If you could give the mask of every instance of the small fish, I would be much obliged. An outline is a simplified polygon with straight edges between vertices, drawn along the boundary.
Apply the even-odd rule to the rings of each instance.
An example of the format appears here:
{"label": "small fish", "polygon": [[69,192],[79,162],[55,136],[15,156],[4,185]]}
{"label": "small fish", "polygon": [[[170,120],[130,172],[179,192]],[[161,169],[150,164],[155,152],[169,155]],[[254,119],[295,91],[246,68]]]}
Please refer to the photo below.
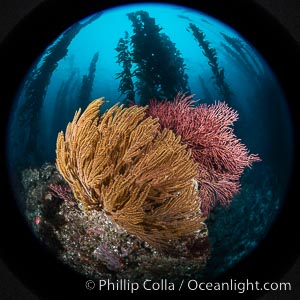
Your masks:
{"label": "small fish", "polygon": [[214,25],[212,24],[205,19],[201,18],[201,21],[204,23],[206,23],[210,25]]}
{"label": "small fish", "polygon": [[41,220],[40,216],[36,216],[35,219],[35,224],[38,225],[39,225],[39,224]]}
{"label": "small fish", "polygon": [[182,15],[177,15],[179,18],[187,20],[191,22],[192,22],[194,21],[190,18],[186,16]]}

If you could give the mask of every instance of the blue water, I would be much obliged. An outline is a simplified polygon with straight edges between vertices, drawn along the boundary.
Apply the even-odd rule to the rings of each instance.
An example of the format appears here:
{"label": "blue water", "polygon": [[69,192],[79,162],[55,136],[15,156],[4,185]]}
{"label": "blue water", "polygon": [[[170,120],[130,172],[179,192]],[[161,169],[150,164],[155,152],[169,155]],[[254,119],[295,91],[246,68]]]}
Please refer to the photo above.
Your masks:
{"label": "blue water", "polygon": [[[208,15],[184,7],[159,4],[140,4],[118,7],[104,11],[91,23],[79,31],[68,46],[66,55],[61,59],[52,74],[43,99],[39,99],[41,106],[39,111],[31,112],[39,115],[37,123],[24,126],[18,121],[23,113],[21,109],[30,100],[26,99],[26,85],[32,78],[34,70],[38,69],[47,58],[47,52],[62,36],[58,37],[35,62],[25,78],[15,102],[15,108],[11,115],[8,146],[10,166],[14,170],[18,170],[18,161],[23,168],[40,165],[46,161],[54,162],[57,131],[64,130],[78,108],[83,105],[79,103],[78,98],[83,76],[88,74],[91,61],[95,53],[99,52],[94,81],[89,101],[103,96],[109,101],[103,110],[122,100],[118,87],[119,81],[115,75],[123,70],[116,60],[117,53],[115,49],[120,38],[124,37],[125,30],[131,37],[133,33],[132,24],[128,18],[127,13],[143,10],[148,12],[158,25],[162,28],[161,32],[167,34],[180,52],[186,66],[186,71],[191,92],[201,102],[211,103],[217,100],[228,101],[221,97],[213,83],[211,67],[191,32],[187,31],[189,23],[193,23],[205,33],[205,38],[216,51],[219,67],[224,68],[225,78],[232,92],[231,104],[238,112],[240,117],[235,129],[239,136],[252,152],[260,155],[262,162],[247,175],[248,193],[243,197],[244,202],[251,201],[256,205],[268,192],[268,198],[263,206],[256,206],[256,215],[262,214],[261,223],[266,210],[273,210],[268,213],[271,217],[253,233],[245,233],[250,240],[242,254],[231,254],[239,259],[251,251],[263,237],[274,220],[279,209],[289,178],[292,155],[291,125],[289,113],[284,94],[276,77],[264,59],[252,45],[236,31]],[[64,106],[57,101],[60,89],[66,82],[70,84]],[[238,40],[243,47],[240,52],[227,42],[221,33]],[[37,129],[34,143],[30,143],[27,139],[30,131]],[[273,190],[275,182],[280,182],[280,188]],[[228,267],[235,262],[228,263],[228,258],[222,262]],[[230,251],[224,245],[224,258]],[[260,181],[266,178],[267,182],[260,188]],[[260,190],[258,194],[251,194],[254,188]],[[23,118],[31,120],[31,115],[26,116],[26,109]],[[89,19],[80,20],[80,24],[87,23]],[[239,206],[232,215],[241,210]],[[225,212],[217,212],[224,217]],[[56,107],[65,107],[58,111]],[[235,222],[231,222],[229,226],[234,226]],[[223,221],[218,226],[225,226]],[[23,143],[19,143],[21,135]],[[30,147],[30,154],[26,152]],[[203,78],[201,83],[199,77]],[[246,237],[241,236],[240,240]]]}

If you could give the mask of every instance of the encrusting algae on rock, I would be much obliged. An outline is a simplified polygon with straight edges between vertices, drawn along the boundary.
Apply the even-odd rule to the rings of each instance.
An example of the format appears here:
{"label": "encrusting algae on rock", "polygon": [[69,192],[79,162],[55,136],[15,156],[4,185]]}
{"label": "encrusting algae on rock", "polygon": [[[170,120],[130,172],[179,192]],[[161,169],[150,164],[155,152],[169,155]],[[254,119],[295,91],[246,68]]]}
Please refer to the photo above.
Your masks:
{"label": "encrusting algae on rock", "polygon": [[[174,243],[177,255],[172,255],[154,248],[134,236],[129,234],[114,222],[110,220],[103,210],[98,211],[84,209],[83,204],[75,199],[67,184],[58,172],[55,166],[51,164],[44,164],[40,169],[26,169],[23,173],[23,184],[26,195],[26,215],[36,235],[53,253],[61,261],[79,273],[89,278],[118,280],[125,278],[132,281],[142,282],[146,279],[172,278],[176,281],[183,277],[201,272],[207,261],[209,254],[208,232],[206,226],[198,234],[197,241],[190,239],[183,242],[179,241]],[[189,257],[177,254],[188,252],[192,245],[194,250],[194,257]],[[35,222],[37,215],[40,221],[38,224]]]}

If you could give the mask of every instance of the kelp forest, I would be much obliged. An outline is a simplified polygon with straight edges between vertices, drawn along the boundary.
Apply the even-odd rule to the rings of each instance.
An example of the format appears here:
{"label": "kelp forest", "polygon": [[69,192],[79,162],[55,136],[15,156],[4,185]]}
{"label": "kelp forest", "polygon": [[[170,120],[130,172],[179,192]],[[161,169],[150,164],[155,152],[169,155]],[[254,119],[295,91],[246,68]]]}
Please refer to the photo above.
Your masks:
{"label": "kelp forest", "polygon": [[[93,15],[68,28],[48,47],[32,65],[18,93],[8,132],[9,168],[22,208],[35,234],[65,263],[88,278],[126,278],[132,282],[152,277],[177,278],[198,274],[200,279],[221,274],[253,250],[266,233],[279,210],[290,168],[291,144],[287,114],[284,105],[285,98],[272,70],[252,45],[233,29],[210,17],[176,7],[167,14],[149,5],[113,9]],[[244,219],[245,211],[250,213]]]}
{"label": "kelp forest", "polygon": [[[19,151],[16,157],[22,157],[22,160],[13,160],[16,169],[26,166],[37,166],[53,157],[54,142],[49,150],[49,142],[46,146],[42,139],[47,135],[47,140],[54,141],[57,134],[69,121],[78,107],[85,109],[93,99],[93,90],[97,89],[98,97],[103,96],[95,84],[95,77],[97,77],[97,70],[101,65],[101,46],[90,59],[90,63],[84,74],[80,65],[74,65],[73,54],[69,54],[69,47],[75,37],[88,25],[102,16],[100,12],[84,22],[78,23],[71,27],[61,35],[55,43],[49,47],[38,64],[34,65],[30,74],[24,84],[24,91],[19,106],[16,111],[16,120],[11,133],[15,151]],[[130,30],[126,30],[111,50],[115,53],[115,63],[120,68],[111,80],[116,82],[118,97],[109,101],[119,102],[129,106],[134,104],[145,105],[152,99],[159,101],[166,99],[174,99],[178,93],[194,94],[189,81],[189,71],[182,53],[160,25],[147,11],[141,10],[127,14]],[[215,100],[225,101],[229,105],[234,107],[234,92],[227,81],[225,68],[219,60],[218,48],[213,47],[203,30],[189,19],[186,29],[198,47],[198,55],[203,57],[211,71],[211,75],[207,79],[201,72],[201,65],[197,76],[200,93],[196,95],[200,102],[211,102]],[[220,32],[221,39],[220,48],[233,60],[239,63],[249,75],[258,78],[262,72],[256,59],[238,39]],[[59,63],[69,61],[69,71],[59,83],[56,93],[49,95],[48,87]],[[47,96],[53,104],[53,111],[42,111]],[[51,122],[51,128],[46,132],[41,130],[44,124],[41,120],[42,113],[46,122]],[[49,120],[50,115],[55,117]]]}

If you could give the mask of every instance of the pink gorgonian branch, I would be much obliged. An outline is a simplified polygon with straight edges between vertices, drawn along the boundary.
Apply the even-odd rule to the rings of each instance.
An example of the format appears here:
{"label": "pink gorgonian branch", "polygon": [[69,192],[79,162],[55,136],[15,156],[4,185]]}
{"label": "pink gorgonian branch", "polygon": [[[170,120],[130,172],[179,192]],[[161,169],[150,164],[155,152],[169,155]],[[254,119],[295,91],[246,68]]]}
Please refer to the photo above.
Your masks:
{"label": "pink gorgonian branch", "polygon": [[238,118],[238,113],[223,102],[216,102],[212,105],[203,104],[195,105],[196,101],[192,100],[193,96],[188,96],[185,94],[179,93],[173,102],[167,100],[161,101],[151,100],[148,111],[148,115],[159,119],[161,129],[167,128],[172,130],[175,134],[180,135],[182,139],[182,143],[186,144],[192,151],[192,156],[198,164],[198,174],[197,178],[202,211],[207,215],[217,204],[224,205],[229,205],[233,197],[240,190],[240,178],[246,167],[251,167],[253,162],[260,161],[259,155],[254,154],[250,154],[247,148],[235,134],[232,126]]}
{"label": "pink gorgonian branch", "polygon": [[67,184],[63,185],[57,184],[51,184],[47,187],[50,189],[50,194],[51,192],[52,196],[57,197],[61,199],[70,203],[74,202],[73,196],[72,195],[72,191],[69,185]]}

